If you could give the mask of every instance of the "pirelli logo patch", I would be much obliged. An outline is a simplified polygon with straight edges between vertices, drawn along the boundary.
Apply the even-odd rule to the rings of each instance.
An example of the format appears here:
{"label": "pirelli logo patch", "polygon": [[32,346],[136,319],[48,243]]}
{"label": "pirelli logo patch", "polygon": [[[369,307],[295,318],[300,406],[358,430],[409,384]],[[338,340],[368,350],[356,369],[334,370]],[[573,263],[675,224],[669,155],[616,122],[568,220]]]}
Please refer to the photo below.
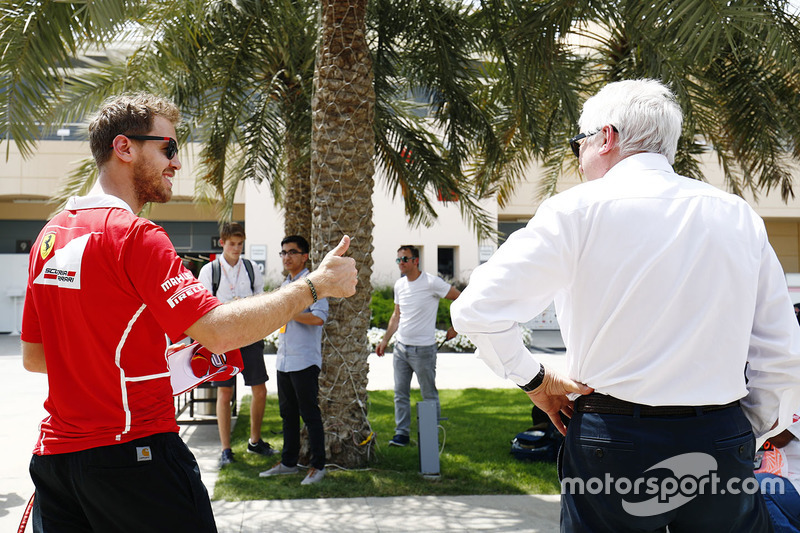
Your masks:
{"label": "pirelli logo patch", "polygon": [[192,295],[200,292],[205,290],[202,284],[197,282],[184,288],[168,298],[167,302],[170,308],[175,308],[179,303],[187,298]]}

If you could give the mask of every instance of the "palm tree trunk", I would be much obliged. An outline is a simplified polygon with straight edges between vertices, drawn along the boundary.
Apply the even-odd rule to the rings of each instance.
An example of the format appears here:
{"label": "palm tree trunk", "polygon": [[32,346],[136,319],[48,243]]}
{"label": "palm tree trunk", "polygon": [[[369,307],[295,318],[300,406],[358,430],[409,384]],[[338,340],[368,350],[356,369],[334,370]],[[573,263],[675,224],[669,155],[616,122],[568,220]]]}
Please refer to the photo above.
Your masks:
{"label": "palm tree trunk", "polygon": [[312,222],[310,146],[311,124],[308,97],[304,94],[302,85],[286,79],[285,99],[282,103],[284,120],[286,124],[285,147],[287,162],[287,173],[283,205],[285,212],[285,220],[284,236],[299,235],[311,242],[312,238],[311,234]]}
{"label": "palm tree trunk", "polygon": [[328,461],[347,467],[363,466],[369,458],[374,440],[367,416],[367,357],[369,352],[366,334],[370,317],[372,257],[372,211],[374,139],[373,127],[375,98],[371,58],[367,47],[365,21],[367,0],[321,0],[320,39],[314,77],[314,94],[312,102],[312,152],[311,156],[312,222],[312,262],[317,265],[325,252],[338,243],[343,233],[352,237],[348,254],[355,259],[359,270],[357,294],[350,298],[332,301],[323,339],[323,366],[320,378],[320,402],[326,434]]}
{"label": "palm tree trunk", "polygon": [[287,140],[286,148],[287,160],[287,177],[285,187],[284,208],[285,212],[284,221],[284,236],[299,235],[311,241],[312,214],[311,199],[310,164],[307,157],[303,162],[298,147]]}

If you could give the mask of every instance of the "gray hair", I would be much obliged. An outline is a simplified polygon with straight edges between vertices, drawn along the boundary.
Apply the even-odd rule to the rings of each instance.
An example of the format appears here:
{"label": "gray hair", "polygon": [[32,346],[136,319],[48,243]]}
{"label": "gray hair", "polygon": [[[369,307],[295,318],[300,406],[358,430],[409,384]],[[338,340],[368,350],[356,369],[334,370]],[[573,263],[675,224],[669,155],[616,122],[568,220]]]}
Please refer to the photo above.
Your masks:
{"label": "gray hair", "polygon": [[605,125],[614,125],[619,132],[620,154],[626,156],[642,152],[662,153],[673,165],[683,121],[682,112],[673,93],[659,81],[652,79],[639,79],[610,83],[585,102],[579,122],[580,131],[588,133],[598,130]]}

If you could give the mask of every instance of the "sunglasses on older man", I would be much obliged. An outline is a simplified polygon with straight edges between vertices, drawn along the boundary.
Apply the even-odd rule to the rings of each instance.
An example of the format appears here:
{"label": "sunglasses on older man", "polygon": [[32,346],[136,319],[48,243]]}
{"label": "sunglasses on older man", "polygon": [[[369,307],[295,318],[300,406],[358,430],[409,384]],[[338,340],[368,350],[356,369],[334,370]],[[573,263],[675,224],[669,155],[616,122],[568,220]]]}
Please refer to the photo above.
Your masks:
{"label": "sunglasses on older man", "polygon": [[[586,133],[581,133],[572,138],[568,140],[569,146],[571,147],[572,151],[576,158],[579,158],[580,154],[580,147],[583,140],[600,132],[603,129],[601,128],[594,131]],[[611,125],[614,132],[619,133],[615,126]]]}
{"label": "sunglasses on older man", "polygon": [[170,137],[157,136],[143,135],[124,135],[130,139],[144,141],[148,140],[159,141],[167,141],[167,145],[165,149],[165,153],[167,158],[171,160],[175,157],[178,151],[178,146],[176,140]]}
{"label": "sunglasses on older man", "polygon": [[401,256],[396,259],[396,263],[399,264],[402,262],[402,263],[406,263],[414,259],[414,257],[406,256]]}

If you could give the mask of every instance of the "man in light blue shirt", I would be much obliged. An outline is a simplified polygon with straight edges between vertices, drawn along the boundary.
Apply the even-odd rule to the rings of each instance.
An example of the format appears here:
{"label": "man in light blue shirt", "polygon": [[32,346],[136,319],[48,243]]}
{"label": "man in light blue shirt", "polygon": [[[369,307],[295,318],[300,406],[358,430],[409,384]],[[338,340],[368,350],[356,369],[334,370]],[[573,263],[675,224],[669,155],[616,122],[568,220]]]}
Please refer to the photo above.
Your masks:
{"label": "man in light blue shirt", "polygon": [[[311,484],[321,481],[325,475],[325,453],[324,430],[318,400],[318,378],[322,365],[321,345],[322,327],[327,318],[329,306],[327,300],[314,298],[314,303],[295,316],[280,330],[278,352],[276,364],[280,413],[283,423],[284,444],[281,461],[269,470],[261,473],[261,477],[295,473],[299,470],[297,465],[300,449],[300,420],[301,415],[307,427],[311,453],[311,464],[307,475],[301,484]],[[281,243],[282,249],[280,253],[284,267],[288,274],[283,286],[289,284],[310,273],[305,266],[308,259],[309,245],[306,239],[301,236],[287,236]]]}

